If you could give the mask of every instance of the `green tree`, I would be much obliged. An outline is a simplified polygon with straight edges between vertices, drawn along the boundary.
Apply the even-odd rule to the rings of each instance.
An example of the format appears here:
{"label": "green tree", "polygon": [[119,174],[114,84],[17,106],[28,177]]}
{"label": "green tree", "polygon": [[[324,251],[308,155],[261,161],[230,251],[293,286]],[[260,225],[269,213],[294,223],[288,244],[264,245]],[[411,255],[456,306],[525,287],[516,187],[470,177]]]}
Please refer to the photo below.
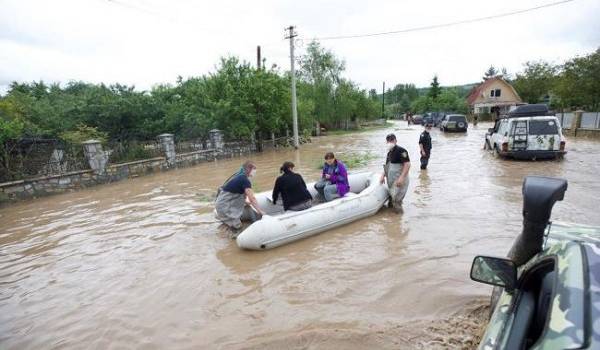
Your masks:
{"label": "green tree", "polygon": [[514,87],[523,101],[530,103],[537,103],[542,102],[545,97],[548,96],[554,85],[557,71],[557,67],[547,62],[541,61],[536,62],[525,62],[525,67],[522,73],[517,73],[516,78],[513,82]]}
{"label": "green tree", "polygon": [[400,113],[405,113],[410,111],[410,109],[411,103],[410,105],[410,100],[407,93],[404,93],[400,101]]}
{"label": "green tree", "polygon": [[441,92],[440,84],[439,84],[437,75],[434,75],[434,76],[430,85],[430,88],[428,92],[428,96],[432,99],[434,100],[438,97]]}
{"label": "green tree", "polygon": [[567,61],[562,67],[561,71],[557,78],[554,86],[554,90],[558,98],[558,106],[565,108],[582,108],[594,111],[600,110],[600,48],[593,53],[582,57],[577,57]]}
{"label": "green tree", "polygon": [[482,79],[485,80],[496,77],[498,75],[498,71],[492,64],[486,71]]}

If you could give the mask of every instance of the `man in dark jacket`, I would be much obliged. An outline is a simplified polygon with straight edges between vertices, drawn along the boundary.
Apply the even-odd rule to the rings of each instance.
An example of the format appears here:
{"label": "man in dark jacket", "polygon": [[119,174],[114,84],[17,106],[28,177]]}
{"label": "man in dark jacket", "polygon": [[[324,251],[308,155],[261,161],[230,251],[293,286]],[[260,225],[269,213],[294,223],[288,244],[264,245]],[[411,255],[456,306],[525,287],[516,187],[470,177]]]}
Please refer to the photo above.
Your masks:
{"label": "man in dark jacket", "polygon": [[430,156],[432,146],[430,132],[431,128],[431,124],[426,124],[425,129],[421,134],[419,139],[419,143],[421,158],[420,157],[421,167],[422,170],[426,170]]}
{"label": "man in dark jacket", "polygon": [[307,188],[302,176],[294,172],[294,163],[287,161],[285,161],[280,169],[281,175],[276,180],[272,195],[273,204],[276,204],[280,194],[283,202],[284,210],[300,211],[310,208],[312,205],[312,197]]}

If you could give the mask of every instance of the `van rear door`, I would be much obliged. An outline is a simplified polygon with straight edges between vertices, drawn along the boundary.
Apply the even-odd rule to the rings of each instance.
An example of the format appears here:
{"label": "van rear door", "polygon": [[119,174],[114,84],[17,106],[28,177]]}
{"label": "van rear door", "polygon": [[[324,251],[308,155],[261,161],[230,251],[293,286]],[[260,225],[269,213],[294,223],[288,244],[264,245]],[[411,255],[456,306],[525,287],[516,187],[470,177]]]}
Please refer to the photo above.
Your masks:
{"label": "van rear door", "polygon": [[533,151],[559,151],[561,139],[557,118],[532,118],[528,120],[528,128],[527,149]]}

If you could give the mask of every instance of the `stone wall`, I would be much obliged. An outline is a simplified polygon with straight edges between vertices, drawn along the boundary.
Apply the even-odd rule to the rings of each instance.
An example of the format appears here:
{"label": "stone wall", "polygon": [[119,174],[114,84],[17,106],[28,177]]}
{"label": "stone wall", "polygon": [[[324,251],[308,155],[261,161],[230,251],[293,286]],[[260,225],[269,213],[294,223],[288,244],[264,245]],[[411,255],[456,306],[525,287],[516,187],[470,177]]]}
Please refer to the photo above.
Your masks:
{"label": "stone wall", "polygon": [[219,148],[176,154],[174,151],[172,135],[164,134],[159,137],[163,145],[165,156],[117,164],[106,164],[100,143],[93,140],[88,141],[83,145],[86,150],[91,169],[3,183],[0,183],[0,204],[19,200],[35,198],[113,182],[177,168],[182,167],[187,167],[204,162],[227,158],[239,157],[256,151],[256,144],[238,143],[224,143],[216,130],[211,130],[212,144]]}

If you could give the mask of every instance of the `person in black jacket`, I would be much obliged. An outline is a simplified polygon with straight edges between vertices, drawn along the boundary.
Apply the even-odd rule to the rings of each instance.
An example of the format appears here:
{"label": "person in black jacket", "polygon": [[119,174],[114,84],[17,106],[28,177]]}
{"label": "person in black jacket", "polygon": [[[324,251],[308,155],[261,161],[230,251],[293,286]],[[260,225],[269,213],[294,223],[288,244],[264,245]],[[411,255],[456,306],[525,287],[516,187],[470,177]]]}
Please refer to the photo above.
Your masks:
{"label": "person in black jacket", "polygon": [[430,156],[431,156],[432,142],[430,134],[431,128],[431,124],[425,124],[425,130],[421,134],[419,139],[419,143],[421,158],[420,157],[421,167],[419,168],[426,171],[429,160]]}
{"label": "person in black jacket", "polygon": [[307,188],[302,176],[293,171],[295,165],[291,162],[285,161],[280,169],[281,175],[276,180],[272,195],[273,204],[275,205],[281,194],[284,210],[300,211],[310,208],[312,205],[312,197]]}

